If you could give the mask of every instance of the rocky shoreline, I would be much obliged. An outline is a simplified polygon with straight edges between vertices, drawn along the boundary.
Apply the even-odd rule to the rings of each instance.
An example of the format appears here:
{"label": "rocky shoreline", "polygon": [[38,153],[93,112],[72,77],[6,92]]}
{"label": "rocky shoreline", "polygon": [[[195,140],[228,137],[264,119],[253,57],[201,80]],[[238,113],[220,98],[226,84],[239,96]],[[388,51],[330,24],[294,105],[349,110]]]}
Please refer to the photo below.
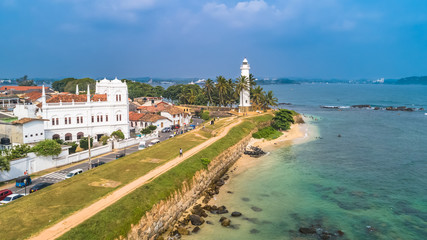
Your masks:
{"label": "rocky shoreline", "polygon": [[[238,174],[246,169],[246,167],[252,167],[258,161],[254,157],[265,155],[264,147],[271,150],[277,148],[279,143],[284,143],[293,140],[305,138],[307,129],[301,128],[297,124],[292,126],[292,129],[284,134],[282,138],[271,141],[259,140],[252,140],[246,149],[245,154],[240,160],[219,177],[215,179],[201,195],[198,201],[183,213],[182,217],[178,220],[174,226],[159,239],[175,240],[183,238],[188,235],[193,235],[198,233],[210,225],[215,225],[219,224],[223,227],[235,230],[239,230],[240,224],[234,222],[234,219],[240,219],[257,225],[270,224],[273,223],[266,220],[262,221],[255,217],[246,217],[244,212],[238,209],[230,209],[226,206],[222,205],[215,205],[216,200],[221,188],[230,180],[230,176]],[[324,237],[329,235],[330,239],[335,239],[336,235],[341,236],[336,232],[330,233],[325,230],[318,235],[320,239],[328,239]],[[249,209],[255,213],[261,212],[264,210],[256,206],[253,206]],[[257,234],[261,230],[254,228],[250,228],[250,234]],[[293,234],[297,234],[302,237],[308,233],[298,232],[297,228]],[[220,194],[233,194],[233,191],[227,191]],[[242,198],[242,201],[250,201],[250,198]],[[251,162],[246,161],[252,158]]]}
{"label": "rocky shoreline", "polygon": [[354,105],[350,106],[320,106],[321,108],[332,109],[342,109],[355,108],[360,109],[377,110],[396,111],[404,111],[409,112],[420,111],[424,111],[424,108],[417,108],[402,106],[397,107],[389,106],[381,106],[363,105]]}

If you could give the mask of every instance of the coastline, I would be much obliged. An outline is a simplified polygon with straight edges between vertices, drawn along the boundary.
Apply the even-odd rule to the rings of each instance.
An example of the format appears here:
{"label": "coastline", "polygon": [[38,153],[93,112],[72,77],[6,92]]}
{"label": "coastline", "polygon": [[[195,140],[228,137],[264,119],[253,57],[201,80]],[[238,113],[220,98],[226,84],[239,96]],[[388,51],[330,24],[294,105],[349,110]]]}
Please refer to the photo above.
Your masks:
{"label": "coastline", "polygon": [[[211,219],[222,215],[210,213],[206,206],[222,206],[223,201],[233,196],[233,190],[227,183],[231,178],[235,177],[249,169],[256,166],[262,160],[264,156],[257,158],[251,157],[248,155],[243,154],[228,170],[224,175],[220,177],[219,181],[224,181],[221,185],[220,190],[217,194],[212,196],[208,202],[204,201],[203,193],[196,202],[196,203],[186,210],[178,222],[185,222],[186,216],[193,214],[195,210],[199,208],[198,205],[205,209],[208,215],[206,219],[207,223],[200,226],[193,226],[190,222],[186,227],[189,235],[185,234],[181,236],[184,239],[190,239],[196,237],[197,239],[197,234],[190,234],[191,231],[196,232],[200,231],[209,234],[213,229],[207,226],[212,224]],[[314,131],[313,127],[307,120],[306,123],[300,124],[293,124],[290,130],[283,132],[283,135],[276,139],[270,140],[252,138],[247,146],[254,146],[259,147],[269,154],[270,152],[283,147],[295,144],[300,144],[314,139],[313,135]],[[171,231],[167,231],[163,236],[167,236],[171,237]],[[215,186],[218,182],[212,184]],[[197,227],[197,231],[193,230]],[[175,238],[167,238],[171,240]]]}
{"label": "coastline", "polygon": [[[291,129],[283,132],[283,135],[276,139],[270,140],[260,139],[256,139],[252,138],[248,146],[254,146],[260,148],[269,154],[270,152],[286,146],[289,146],[295,144],[300,144],[309,141],[313,139],[313,134],[314,130],[312,125],[304,119],[307,123],[299,124],[292,124]],[[244,154],[232,165],[227,173],[232,177],[237,175],[242,172],[252,167],[257,164],[259,160],[263,158],[263,156],[260,158],[254,158]],[[209,204],[214,204],[213,202],[209,202]]]}

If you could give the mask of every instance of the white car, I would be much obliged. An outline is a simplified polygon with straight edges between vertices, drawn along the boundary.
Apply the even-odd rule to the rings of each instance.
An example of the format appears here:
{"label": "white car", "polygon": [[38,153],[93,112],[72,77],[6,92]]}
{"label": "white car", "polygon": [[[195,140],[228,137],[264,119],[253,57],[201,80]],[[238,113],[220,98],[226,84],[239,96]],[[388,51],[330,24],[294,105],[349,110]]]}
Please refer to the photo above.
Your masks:
{"label": "white car", "polygon": [[139,144],[138,149],[139,150],[145,149],[146,148],[146,144],[145,141],[141,141]]}
{"label": "white car", "polygon": [[12,201],[13,201],[19,198],[25,196],[21,194],[12,194],[8,196],[1,201],[0,202],[1,205],[9,203]]}
{"label": "white car", "polygon": [[66,178],[67,179],[79,174],[83,173],[83,170],[81,169],[76,169],[71,171],[66,175],[65,179]]}

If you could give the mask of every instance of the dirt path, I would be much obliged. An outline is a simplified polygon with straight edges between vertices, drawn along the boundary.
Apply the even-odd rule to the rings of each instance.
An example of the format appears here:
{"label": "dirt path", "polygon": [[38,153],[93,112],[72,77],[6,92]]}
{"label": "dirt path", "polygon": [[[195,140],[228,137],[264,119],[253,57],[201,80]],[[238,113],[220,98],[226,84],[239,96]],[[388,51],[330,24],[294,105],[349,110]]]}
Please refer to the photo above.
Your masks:
{"label": "dirt path", "polygon": [[47,240],[54,239],[59,237],[74,227],[82,223],[96,214],[114,203],[120,199],[151,180],[161,175],[201,150],[207,147],[226,135],[231,128],[239,124],[243,120],[239,119],[237,121],[227,126],[216,136],[185,152],[184,151],[183,157],[178,157],[152,170],[145,175],[106,196],[98,201],[87,207],[74,213],[74,214],[54,225],[42,231],[29,239],[33,240]]}

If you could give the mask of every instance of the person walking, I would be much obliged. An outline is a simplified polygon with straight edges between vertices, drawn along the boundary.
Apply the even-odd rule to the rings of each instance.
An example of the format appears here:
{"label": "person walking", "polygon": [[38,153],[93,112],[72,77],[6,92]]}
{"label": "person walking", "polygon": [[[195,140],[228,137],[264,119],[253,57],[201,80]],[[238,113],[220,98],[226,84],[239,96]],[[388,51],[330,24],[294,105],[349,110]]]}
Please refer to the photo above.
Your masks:
{"label": "person walking", "polygon": [[180,155],[178,156],[182,157],[183,153],[182,148],[180,148],[179,153]]}

